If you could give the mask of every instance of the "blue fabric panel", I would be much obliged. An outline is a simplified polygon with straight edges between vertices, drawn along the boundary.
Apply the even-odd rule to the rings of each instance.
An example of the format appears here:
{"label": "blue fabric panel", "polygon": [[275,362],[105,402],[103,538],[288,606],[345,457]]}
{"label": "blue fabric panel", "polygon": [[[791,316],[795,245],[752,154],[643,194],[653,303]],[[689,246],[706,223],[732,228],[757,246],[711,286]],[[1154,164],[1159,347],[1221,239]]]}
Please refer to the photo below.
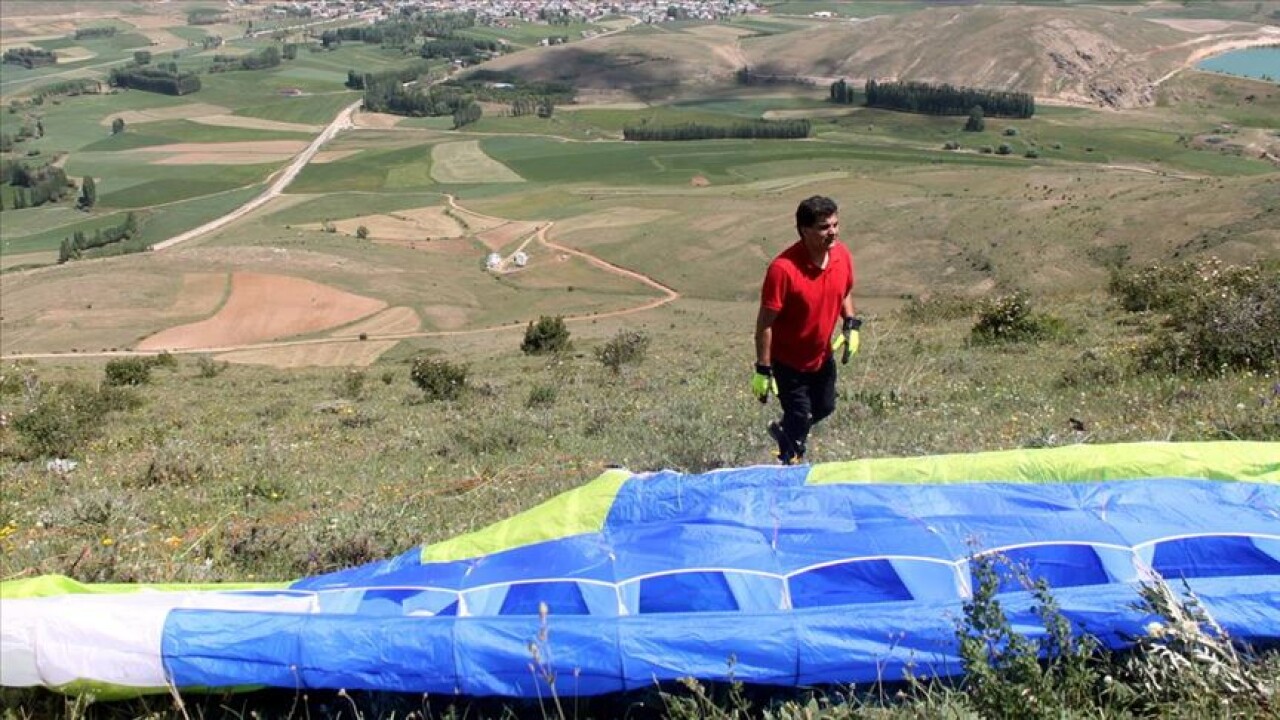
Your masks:
{"label": "blue fabric panel", "polygon": [[298,580],[291,584],[291,589],[312,590],[353,587],[366,587],[372,584],[382,584],[393,585],[410,583],[383,582],[382,578],[393,577],[398,573],[421,573],[420,549],[415,548],[395,557],[331,573]]}
{"label": "blue fabric panel", "polygon": [[[536,617],[463,618],[455,624],[456,649],[460,679],[460,692],[478,696],[501,695],[525,697],[548,697],[549,689],[548,678],[554,677],[556,691],[565,697],[571,694],[591,695],[616,691],[622,683],[621,658],[617,642],[617,619],[582,616],[561,617],[549,616],[544,624]],[[530,648],[532,643],[538,647],[537,664]]]}
{"label": "blue fabric panel", "polygon": [[642,614],[655,613],[703,612],[738,610],[738,605],[723,574],[719,572],[688,572],[654,577],[639,581],[640,588],[638,612]]}
{"label": "blue fabric panel", "polygon": [[539,615],[541,605],[545,604],[550,614],[559,615],[588,615],[587,604],[576,582],[536,582],[513,585],[508,592],[499,612],[502,615]]}
{"label": "blue fabric panel", "polygon": [[618,645],[625,671],[625,689],[652,688],[655,681],[670,681],[685,677],[719,680],[741,679],[757,683],[787,685],[794,684],[796,661],[796,636],[790,614],[775,613],[746,615],[737,613],[703,613],[694,615],[637,615],[617,619]]}
{"label": "blue fabric panel", "polygon": [[780,573],[775,554],[766,537],[756,529],[689,522],[612,530],[607,533],[617,549],[616,575],[619,582],[654,573],[677,571],[692,568],[726,568],[760,570]]}
{"label": "blue fabric panel", "polygon": [[284,688],[303,688],[305,684],[297,669],[301,643],[305,641],[306,615],[174,609],[166,617],[161,642],[161,652],[164,665],[177,687],[197,686],[218,687],[259,684]]}
{"label": "blue fabric panel", "polygon": [[610,548],[599,533],[588,533],[553,541],[538,543],[474,559],[470,564],[467,574],[460,581],[460,588],[478,587],[498,582],[568,578],[578,578],[614,581],[614,568],[610,558]]}
{"label": "blue fabric panel", "polygon": [[818,568],[792,577],[790,582],[792,606],[798,608],[838,605],[886,602],[912,599],[911,595],[890,562],[883,559],[852,562]]}
{"label": "blue fabric panel", "polygon": [[1228,536],[1190,538],[1161,542],[1156,545],[1152,567],[1167,579],[1202,577],[1280,575],[1280,561],[1261,551],[1249,538]]}
{"label": "blue fabric panel", "polygon": [[[608,618],[574,616],[465,618],[336,616],[177,610],[169,614],[162,645],[165,663],[178,687],[265,684],[287,688],[316,687],[530,697],[547,696],[547,678],[554,674],[558,691],[585,695],[651,686],[653,682],[693,677],[777,684],[843,683],[901,679],[907,666],[919,677],[959,673],[953,625],[961,616],[961,604],[913,601],[827,607],[776,613],[677,613]],[[1216,620],[1234,637],[1247,640],[1280,639],[1280,576],[1267,575],[1242,583],[1240,578],[1193,578],[1187,582]],[[1133,609],[1138,589],[1130,584],[1063,588],[1054,592],[1065,616],[1112,647],[1119,647],[1153,618]],[[1003,594],[1000,600],[1014,626],[1034,637],[1043,633],[1029,592]],[[530,643],[538,645],[541,671],[532,671]]]}
{"label": "blue fabric panel", "polygon": [[453,618],[414,617],[374,618],[355,616],[324,617],[312,616],[308,620],[298,664],[307,687],[418,692],[431,688],[435,692],[451,692],[458,684],[453,643]]}
{"label": "blue fabric panel", "polygon": [[[1062,544],[1008,549],[1002,552],[1002,559],[996,562],[994,569],[1000,578],[1000,588],[1002,592],[1024,589],[1023,584],[1024,579],[1032,582],[1043,580],[1052,588],[1059,588],[1103,584],[1110,580],[1096,552],[1090,546]],[[977,586],[976,578],[971,585]]]}

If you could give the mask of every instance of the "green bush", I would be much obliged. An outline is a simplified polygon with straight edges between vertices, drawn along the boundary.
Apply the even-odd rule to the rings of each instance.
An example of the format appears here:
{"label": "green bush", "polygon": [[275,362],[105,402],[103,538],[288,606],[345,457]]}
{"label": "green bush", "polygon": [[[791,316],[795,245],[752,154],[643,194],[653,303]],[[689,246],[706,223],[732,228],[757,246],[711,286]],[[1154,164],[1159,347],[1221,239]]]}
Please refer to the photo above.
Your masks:
{"label": "green bush", "polygon": [[956,296],[937,295],[924,298],[913,297],[902,309],[903,315],[910,321],[919,323],[954,320],[972,316],[977,308],[977,303],[973,299]]}
{"label": "green bush", "polygon": [[532,355],[566,351],[570,348],[570,335],[562,316],[553,317],[541,316],[537,322],[530,321],[520,348],[524,353]]}
{"label": "green bush", "polygon": [[998,146],[996,150],[996,154],[1003,155],[1008,155],[1012,153],[1012,146],[1007,143],[1003,143]]}
{"label": "green bush", "polygon": [[638,364],[643,361],[646,356],[650,342],[649,336],[642,331],[624,329],[619,331],[604,345],[595,350],[596,357],[605,367],[615,374],[619,374],[623,366],[629,364]]}
{"label": "green bush", "polygon": [[558,397],[558,388],[554,385],[544,385],[540,384],[531,388],[525,402],[526,408],[545,407],[554,405]]}
{"label": "green bush", "polygon": [[136,408],[141,402],[131,390],[113,386],[94,387],[83,383],[69,382],[40,389],[32,406],[14,420],[13,427],[32,457],[72,457],[80,453],[86,444],[101,432],[104,420],[108,413]]}
{"label": "green bush", "polygon": [[150,382],[151,361],[147,358],[141,357],[128,357],[109,360],[104,369],[104,383],[109,386],[133,386],[144,385]]}
{"label": "green bush", "polygon": [[1031,342],[1048,339],[1062,333],[1064,329],[1062,321],[1054,317],[1033,312],[1029,297],[1022,291],[1015,291],[1011,293],[990,298],[981,303],[978,310],[978,319],[970,333],[971,339],[975,344],[986,345],[998,343]]}
{"label": "green bush", "polygon": [[411,379],[422,391],[427,401],[444,400],[452,400],[458,398],[467,387],[468,368],[464,365],[452,363],[446,360],[436,360],[425,357],[418,357],[413,362],[410,374]]}
{"label": "green bush", "polygon": [[1216,259],[1173,267],[1157,267],[1117,276],[1112,283],[1113,292],[1127,309],[1155,310],[1165,314],[1163,325],[1137,352],[1138,366],[1147,371],[1204,375],[1236,370],[1272,371],[1280,368],[1280,264],[1225,265]]}
{"label": "green bush", "polygon": [[336,384],[336,391],[339,397],[351,400],[359,400],[363,393],[366,378],[365,371],[357,369],[348,369],[343,371]]}
{"label": "green bush", "polygon": [[198,376],[206,379],[215,377],[225,370],[228,364],[225,362],[220,362],[207,355],[200,355],[196,359]]}

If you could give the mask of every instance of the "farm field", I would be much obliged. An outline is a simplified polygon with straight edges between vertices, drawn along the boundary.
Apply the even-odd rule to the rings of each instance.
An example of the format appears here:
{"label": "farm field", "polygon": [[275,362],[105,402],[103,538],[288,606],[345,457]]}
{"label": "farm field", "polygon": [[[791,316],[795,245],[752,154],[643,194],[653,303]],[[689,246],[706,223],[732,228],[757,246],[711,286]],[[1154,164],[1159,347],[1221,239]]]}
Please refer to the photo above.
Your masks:
{"label": "farm field", "polygon": [[[521,24],[465,28],[465,37],[505,40],[520,51],[480,65],[500,78],[582,84],[543,118],[487,93],[478,121],[344,111],[363,97],[348,75],[403,70],[422,59],[410,50],[347,39],[325,50],[317,34],[362,20],[295,26],[249,2],[214,25],[186,24],[207,2],[76,2],[77,20],[37,3],[14,0],[0,19],[2,45],[43,47],[62,54],[56,67],[29,71],[5,64],[0,86],[4,162],[60,168],[70,184],[63,200],[23,208],[29,190],[0,181],[0,580],[60,573],[85,582],[151,583],[284,581],[361,564],[484,527],[592,479],[607,468],[700,470],[775,462],[765,424],[777,411],[748,392],[760,281],[769,260],[793,241],[796,202],[818,193],[840,202],[842,236],[856,257],[863,350],[840,371],[838,411],[814,432],[811,462],[1113,442],[1280,438],[1279,366],[1263,364],[1198,374],[1159,354],[1190,332],[1157,309],[1126,311],[1119,281],[1145,269],[1194,263],[1202,281],[1170,292],[1197,294],[1244,266],[1241,283],[1274,276],[1280,250],[1280,85],[1183,69],[1169,48],[1207,48],[1225,30],[1181,31],[1168,23],[1230,22],[1248,43],[1263,38],[1280,3],[1124,3],[766,2],[769,11],[720,22]],[[1062,91],[1040,96],[1032,118],[985,117],[981,131],[965,131],[966,117],[903,113],[861,105],[864,26],[910,35],[899,44],[946,42],[957,59],[1013,47],[961,43],[988,16],[1011,32],[1050,17],[1089,28],[1097,56],[1153,54],[1127,82],[1150,93],[1135,106],[1096,103],[1029,62],[1003,74]],[[37,88],[75,77],[103,78],[145,46],[161,62],[200,72],[201,89],[184,97],[123,89],[36,98]],[[805,138],[623,141],[623,129],[806,120]],[[19,718],[110,713],[182,718],[167,698],[68,710],[57,696],[1,694]],[[1034,340],[983,344],[973,328],[1011,298],[1025,302],[1040,333]],[[286,700],[192,699],[195,713],[301,717]],[[107,234],[131,222],[138,252],[66,257],[71,237]],[[425,362],[449,364],[467,378],[458,398],[434,399],[414,377]],[[243,56],[293,44],[298,54],[269,69],[209,72],[216,55]],[[528,354],[521,342],[541,319],[562,318],[572,341],[561,353]],[[741,85],[732,71],[772,53],[791,80]],[[438,60],[420,68],[420,87],[468,76]],[[932,57],[915,71],[925,80],[978,69]],[[119,388],[106,379],[122,363],[145,368],[146,380]],[[318,693],[302,704],[315,717],[335,717],[336,698]],[[853,104],[831,103],[828,82],[849,75]],[[635,359],[610,367],[606,350],[626,341],[640,347]],[[405,717],[378,707],[378,698],[354,698],[362,717]],[[111,38],[75,40],[77,26],[117,26]],[[140,251],[206,225],[208,231],[161,250]],[[46,462],[73,458],[79,469],[59,475]],[[79,425],[69,407],[103,411]],[[538,40],[563,34],[573,42],[543,49]],[[896,73],[896,46],[880,57]],[[91,177],[94,201],[78,203]]]}

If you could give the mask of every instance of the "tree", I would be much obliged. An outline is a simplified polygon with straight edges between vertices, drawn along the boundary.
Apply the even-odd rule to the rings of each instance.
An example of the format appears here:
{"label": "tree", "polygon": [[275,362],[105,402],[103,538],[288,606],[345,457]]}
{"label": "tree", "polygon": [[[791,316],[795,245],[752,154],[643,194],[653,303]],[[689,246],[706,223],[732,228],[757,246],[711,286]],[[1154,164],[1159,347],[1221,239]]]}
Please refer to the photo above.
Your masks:
{"label": "tree", "polygon": [[369,235],[369,229],[364,225],[360,225],[356,231],[356,235],[358,239],[363,240],[367,239]]}
{"label": "tree", "polygon": [[560,352],[570,348],[570,334],[561,316],[541,316],[535,325],[534,321],[529,322],[521,347],[522,352],[529,355]]}
{"label": "tree", "polygon": [[135,63],[139,65],[147,65],[151,63],[152,55],[150,51],[142,50],[138,50],[133,53]]}
{"label": "tree", "polygon": [[112,121],[112,135],[123,133],[125,129],[125,121],[121,118],[116,117]]}
{"label": "tree", "polygon": [[964,127],[964,131],[969,132],[983,132],[985,128],[985,123],[983,109],[981,105],[976,105],[971,108],[968,119]]}
{"label": "tree", "polygon": [[96,203],[96,184],[93,176],[85,176],[82,183],[80,196],[78,202],[78,206],[82,209],[87,210],[92,208]]}

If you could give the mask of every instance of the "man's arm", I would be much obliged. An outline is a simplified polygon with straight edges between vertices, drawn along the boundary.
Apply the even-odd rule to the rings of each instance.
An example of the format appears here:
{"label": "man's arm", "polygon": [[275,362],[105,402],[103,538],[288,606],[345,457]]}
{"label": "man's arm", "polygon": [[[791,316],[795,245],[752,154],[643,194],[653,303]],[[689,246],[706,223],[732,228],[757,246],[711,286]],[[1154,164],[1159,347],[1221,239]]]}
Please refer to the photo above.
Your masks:
{"label": "man's arm", "polygon": [[856,317],[856,306],[853,297],[853,290],[851,287],[849,291],[843,299],[841,314],[842,318],[849,318]]}
{"label": "man's arm", "polygon": [[771,366],[771,353],[772,325],[779,314],[777,310],[771,310],[761,306],[758,312],[755,335],[756,357],[756,364],[764,366]]}

